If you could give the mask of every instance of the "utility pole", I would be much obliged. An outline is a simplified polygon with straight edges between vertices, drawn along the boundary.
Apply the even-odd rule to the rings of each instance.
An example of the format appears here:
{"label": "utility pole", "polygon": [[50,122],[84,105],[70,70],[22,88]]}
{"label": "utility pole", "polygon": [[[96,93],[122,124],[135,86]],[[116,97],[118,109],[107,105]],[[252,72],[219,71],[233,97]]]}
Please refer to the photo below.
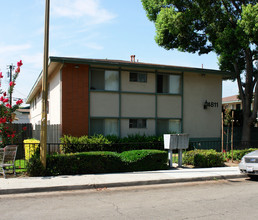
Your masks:
{"label": "utility pole", "polygon": [[[9,83],[11,83],[12,79],[12,71],[14,70],[15,66],[12,64],[8,66],[7,65],[9,72],[8,71],[9,76],[8,77],[10,78]],[[10,95],[9,100],[10,106],[12,106],[12,92],[10,91],[9,97]]]}
{"label": "utility pole", "polygon": [[47,108],[48,90],[47,85],[48,79],[48,58],[49,38],[49,16],[50,0],[46,0],[45,7],[45,21],[44,42],[44,55],[43,62],[42,83],[42,108],[41,125],[40,146],[40,158],[42,165],[43,163],[44,168],[46,168],[46,163],[47,143]]}

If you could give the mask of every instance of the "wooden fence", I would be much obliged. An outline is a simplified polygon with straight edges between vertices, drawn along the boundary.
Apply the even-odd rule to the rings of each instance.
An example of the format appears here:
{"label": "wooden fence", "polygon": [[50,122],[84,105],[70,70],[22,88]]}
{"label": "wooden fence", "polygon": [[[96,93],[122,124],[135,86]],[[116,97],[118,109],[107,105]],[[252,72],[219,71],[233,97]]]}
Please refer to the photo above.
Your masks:
{"label": "wooden fence", "polygon": [[[33,128],[32,124],[12,124],[13,129],[15,130],[17,134],[19,134],[16,141],[18,143],[22,143],[24,139],[27,139],[34,138],[38,140],[40,140],[40,135],[41,125],[36,125],[34,129]],[[47,125],[47,143],[60,143],[61,131],[61,126],[58,124],[54,124],[56,125]],[[22,129],[26,126],[26,130]]]}
{"label": "wooden fence", "polygon": [[[59,124],[55,124],[53,125],[47,125],[47,143],[60,143],[61,131],[61,126]],[[34,130],[33,131],[33,138],[34,138],[38,140],[40,140],[40,137],[41,125],[36,125]]]}

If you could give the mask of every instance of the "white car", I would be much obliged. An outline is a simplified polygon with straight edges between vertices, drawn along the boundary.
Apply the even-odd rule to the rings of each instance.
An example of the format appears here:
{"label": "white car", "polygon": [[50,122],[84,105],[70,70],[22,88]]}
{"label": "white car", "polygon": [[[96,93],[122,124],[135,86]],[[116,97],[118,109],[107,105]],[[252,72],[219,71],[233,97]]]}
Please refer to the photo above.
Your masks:
{"label": "white car", "polygon": [[258,150],[251,152],[242,157],[240,164],[239,162],[239,168],[241,173],[247,174],[249,177],[254,178],[258,176]]}

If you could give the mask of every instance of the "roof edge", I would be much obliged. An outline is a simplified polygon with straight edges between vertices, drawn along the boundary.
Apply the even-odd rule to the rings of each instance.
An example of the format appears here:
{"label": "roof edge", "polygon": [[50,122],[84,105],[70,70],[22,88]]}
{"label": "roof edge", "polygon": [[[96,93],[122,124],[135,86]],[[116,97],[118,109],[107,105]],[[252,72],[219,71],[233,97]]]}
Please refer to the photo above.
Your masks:
{"label": "roof edge", "polygon": [[[143,68],[153,70],[153,72],[157,70],[177,71],[184,72],[193,72],[203,74],[210,74],[221,75],[223,79],[224,80],[231,79],[233,74],[233,73],[229,72],[211,69],[207,69],[190,67],[177,66],[161,64],[156,64],[140,62],[133,62],[121,60],[99,59],[78,58],[68,57],[64,57],[50,56],[48,62],[48,69],[52,62],[55,63],[70,63],[81,64],[111,66],[117,66],[121,68],[125,67],[127,68],[131,67],[132,68]],[[37,86],[42,78],[43,70],[42,70],[33,86],[28,95],[26,103],[27,103],[28,105],[31,100],[31,96],[34,90]]]}
{"label": "roof edge", "polygon": [[97,59],[77,58],[65,57],[61,57],[51,56],[50,58],[50,62],[72,63],[94,65],[92,64],[99,65],[104,65],[113,66],[115,65],[121,67],[127,67],[140,68],[138,67],[156,70],[157,69],[175,71],[181,71],[194,72],[206,74],[211,74],[222,75],[227,78],[231,78],[232,77],[232,73],[224,71],[216,70],[212,69],[208,69],[189,67],[175,66],[171,65],[159,64],[155,64],[139,62],[133,62],[121,60]]}

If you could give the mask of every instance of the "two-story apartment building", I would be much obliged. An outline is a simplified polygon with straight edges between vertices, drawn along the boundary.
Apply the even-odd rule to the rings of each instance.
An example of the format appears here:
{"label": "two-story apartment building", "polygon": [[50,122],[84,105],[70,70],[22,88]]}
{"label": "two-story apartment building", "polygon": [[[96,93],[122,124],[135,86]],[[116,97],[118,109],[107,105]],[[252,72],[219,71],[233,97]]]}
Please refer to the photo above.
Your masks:
{"label": "two-story apartment building", "polygon": [[[136,62],[135,57],[131,57],[131,61],[100,59],[90,59],[55,57],[50,57],[48,73],[48,124],[61,124],[62,133],[77,136],[98,134],[124,136],[135,134],[157,135],[174,132],[181,133],[189,133],[191,138],[220,138],[221,120],[220,122],[222,89],[222,80],[227,73],[215,70],[164,65]],[[41,85],[42,72],[34,85],[27,100],[31,107],[30,111],[31,123],[39,125],[41,118]]]}

